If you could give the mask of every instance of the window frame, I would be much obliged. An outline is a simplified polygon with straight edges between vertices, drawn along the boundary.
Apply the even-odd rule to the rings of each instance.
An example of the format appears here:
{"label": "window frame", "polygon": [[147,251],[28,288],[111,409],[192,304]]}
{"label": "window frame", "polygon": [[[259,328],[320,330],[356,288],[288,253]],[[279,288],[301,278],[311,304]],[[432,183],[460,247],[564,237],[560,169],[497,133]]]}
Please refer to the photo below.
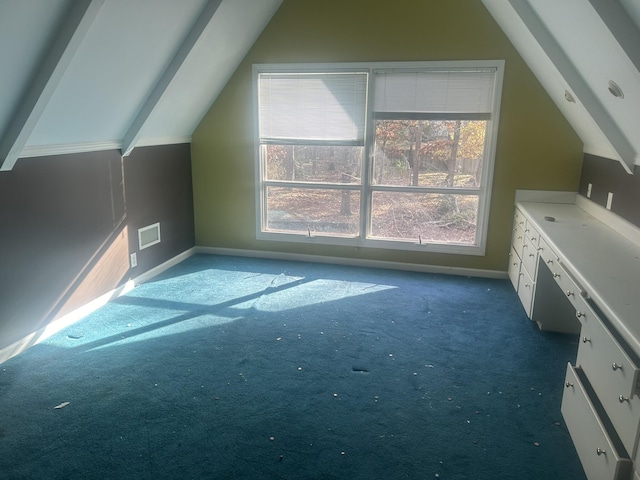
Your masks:
{"label": "window frame", "polygon": [[[256,199],[256,240],[345,246],[481,256],[485,254],[497,140],[505,60],[469,60],[462,61],[380,62],[276,64],[253,64],[254,154]],[[476,188],[372,185],[375,132],[375,113],[371,105],[376,71],[395,69],[399,70],[460,69],[495,69],[491,115],[487,125],[480,187]],[[362,159],[360,184],[323,183],[267,180],[260,139],[259,112],[259,74],[266,73],[361,72],[368,72],[364,150]],[[419,193],[440,193],[460,195],[474,195],[478,197],[478,207],[475,244],[463,244],[394,240],[371,237],[372,196],[375,191],[385,191]],[[343,190],[358,190],[360,195],[360,232],[358,236],[334,236],[320,233],[306,234],[296,232],[274,231],[265,230],[267,223],[267,187],[276,187]]]}

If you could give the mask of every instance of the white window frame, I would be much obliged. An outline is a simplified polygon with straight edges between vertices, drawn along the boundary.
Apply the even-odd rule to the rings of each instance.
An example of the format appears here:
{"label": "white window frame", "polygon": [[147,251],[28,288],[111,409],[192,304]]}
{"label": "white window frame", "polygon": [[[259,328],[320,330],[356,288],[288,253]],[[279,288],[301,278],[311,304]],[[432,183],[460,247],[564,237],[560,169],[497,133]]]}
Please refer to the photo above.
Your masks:
{"label": "white window frame", "polygon": [[[345,63],[271,64],[253,64],[253,85],[256,193],[256,236],[258,240],[361,247],[481,256],[485,255],[496,148],[505,60],[473,60],[465,61],[407,62]],[[342,187],[331,184],[330,189],[346,188],[360,191],[360,235],[353,237],[266,231],[262,228],[267,222],[266,199],[266,185],[278,186],[278,182],[264,180],[264,172],[259,135],[258,77],[262,73],[346,72],[369,71],[368,99],[372,98],[376,70],[397,69],[425,70],[432,69],[490,68],[495,70],[495,76],[491,116],[488,122],[485,140],[481,186],[477,189],[417,187],[398,187],[372,186],[370,180],[373,163],[374,140],[373,129],[374,118],[373,109],[367,104],[364,151],[362,169],[362,182],[356,185],[346,184]],[[372,191],[409,191],[413,193],[453,193],[457,195],[478,195],[478,212],[475,244],[453,244],[391,240],[370,238]],[[286,188],[327,188],[326,184],[311,184],[307,182],[286,182]]]}

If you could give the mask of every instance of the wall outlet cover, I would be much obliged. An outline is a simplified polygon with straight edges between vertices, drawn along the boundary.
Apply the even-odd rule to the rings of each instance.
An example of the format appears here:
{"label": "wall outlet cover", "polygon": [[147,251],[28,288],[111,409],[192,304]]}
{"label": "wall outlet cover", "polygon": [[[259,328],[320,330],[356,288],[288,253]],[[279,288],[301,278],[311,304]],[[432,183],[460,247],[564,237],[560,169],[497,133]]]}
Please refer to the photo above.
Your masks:
{"label": "wall outlet cover", "polygon": [[606,207],[609,210],[611,210],[613,197],[613,193],[612,192],[608,192]]}

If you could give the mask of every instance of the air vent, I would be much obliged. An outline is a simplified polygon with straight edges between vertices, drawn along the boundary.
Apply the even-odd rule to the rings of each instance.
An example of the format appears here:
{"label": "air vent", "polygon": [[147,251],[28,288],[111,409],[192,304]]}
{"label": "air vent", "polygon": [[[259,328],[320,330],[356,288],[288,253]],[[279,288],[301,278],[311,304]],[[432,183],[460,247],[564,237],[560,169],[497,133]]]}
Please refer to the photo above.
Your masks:
{"label": "air vent", "polygon": [[157,223],[138,229],[139,248],[140,250],[144,249],[161,242],[160,227],[160,223]]}

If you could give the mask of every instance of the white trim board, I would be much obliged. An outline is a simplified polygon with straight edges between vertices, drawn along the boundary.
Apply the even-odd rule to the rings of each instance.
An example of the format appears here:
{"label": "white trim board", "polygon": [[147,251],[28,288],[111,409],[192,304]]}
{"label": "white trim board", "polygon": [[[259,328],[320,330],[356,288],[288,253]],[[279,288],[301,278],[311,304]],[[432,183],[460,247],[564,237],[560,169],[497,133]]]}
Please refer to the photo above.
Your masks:
{"label": "white trim board", "polygon": [[130,291],[138,285],[146,282],[168,269],[176,265],[194,254],[196,251],[195,247],[176,256],[140,275],[130,280],[124,284],[104,294],[90,302],[67,314],[55,320],[44,327],[36,331],[31,333],[11,344],[0,349],[0,364],[19,354],[32,346],[41,342],[62,330],[75,323],[106,304],[110,301],[123,295]]}
{"label": "white trim board", "polygon": [[340,265],[420,272],[425,273],[446,274],[473,277],[507,279],[507,271],[502,271],[432,265],[427,265],[388,261],[340,257],[265,251],[195,246],[196,253],[229,256],[252,257],[269,259],[299,261],[303,262],[333,264]]}
{"label": "white trim board", "polygon": [[[47,156],[82,153],[111,150],[122,150],[122,140],[111,140],[107,141],[80,143],[59,144],[43,145],[28,145],[23,148],[20,154],[20,158],[26,158]],[[191,143],[191,136],[177,136],[175,137],[165,137],[141,138],[136,145],[136,147],[143,147],[173,145]]]}

